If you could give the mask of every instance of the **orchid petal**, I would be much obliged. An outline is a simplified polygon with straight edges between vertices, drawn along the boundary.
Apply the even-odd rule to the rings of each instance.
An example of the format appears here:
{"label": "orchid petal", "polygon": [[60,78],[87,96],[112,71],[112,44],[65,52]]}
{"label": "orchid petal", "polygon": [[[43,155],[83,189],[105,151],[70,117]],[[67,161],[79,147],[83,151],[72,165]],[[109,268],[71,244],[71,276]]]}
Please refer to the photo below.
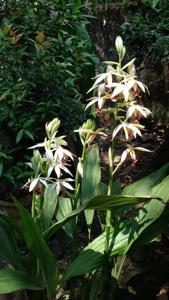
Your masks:
{"label": "orchid petal", "polygon": [[63,180],[62,185],[68,189],[73,190],[75,189],[68,183],[64,181]]}
{"label": "orchid petal", "polygon": [[119,83],[115,88],[112,94],[112,98],[116,97],[117,95],[124,91],[125,86],[126,85],[122,84]]}
{"label": "orchid petal", "polygon": [[38,184],[39,178],[38,176],[38,178],[34,178],[31,182],[29,189],[29,192],[33,191],[37,184]]}

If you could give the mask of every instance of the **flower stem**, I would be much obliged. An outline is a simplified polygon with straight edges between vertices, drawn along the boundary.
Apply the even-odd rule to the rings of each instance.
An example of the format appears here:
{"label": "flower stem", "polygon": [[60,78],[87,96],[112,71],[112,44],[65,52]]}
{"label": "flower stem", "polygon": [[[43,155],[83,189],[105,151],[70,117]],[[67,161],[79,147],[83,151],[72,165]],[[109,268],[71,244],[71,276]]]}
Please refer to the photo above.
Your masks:
{"label": "flower stem", "polygon": [[32,209],[31,207],[32,218],[35,219],[36,215],[35,204],[36,200],[36,196],[35,193],[33,193],[32,198]]}
{"label": "flower stem", "polygon": [[[77,208],[77,206],[79,198],[80,186],[79,177],[79,173],[78,169],[76,169],[75,182],[75,196],[74,194],[73,204],[72,208],[75,209]],[[72,253],[73,260],[76,256],[78,251],[76,250],[78,249],[77,242],[77,217],[75,217],[73,221],[73,255]],[[81,158],[80,158],[83,164],[85,153],[86,147],[86,143],[84,143],[83,147],[82,154]]]}
{"label": "flower stem", "polygon": [[[108,153],[109,163],[109,177],[108,192],[108,196],[112,195],[113,191],[113,182],[112,178],[113,170],[113,163],[115,151],[115,147],[114,142],[113,140],[111,147],[110,145]],[[111,223],[111,211],[109,208],[106,212],[106,233],[105,248],[105,252],[108,252],[109,246]]]}

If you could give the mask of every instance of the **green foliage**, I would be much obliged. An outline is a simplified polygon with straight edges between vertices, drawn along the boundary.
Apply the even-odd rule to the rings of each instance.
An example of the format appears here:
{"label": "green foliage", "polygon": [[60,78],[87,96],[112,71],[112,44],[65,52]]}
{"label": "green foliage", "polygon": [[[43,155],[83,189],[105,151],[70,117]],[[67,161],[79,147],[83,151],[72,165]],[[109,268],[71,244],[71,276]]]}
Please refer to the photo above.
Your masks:
{"label": "green foliage", "polygon": [[[15,203],[19,211],[21,219],[20,225],[19,226],[19,231],[17,227],[12,225],[16,222],[11,218],[4,218],[4,214],[0,214],[0,227],[1,233],[3,230],[3,241],[1,249],[0,254],[1,259],[5,259],[6,262],[11,264],[16,271],[12,270],[1,270],[0,274],[1,280],[0,290],[0,294],[7,293],[23,289],[46,289],[48,299],[53,299],[58,280],[58,271],[55,257],[48,247],[46,243],[42,237],[40,232],[39,227],[33,220],[30,214],[22,205],[15,201]],[[27,248],[29,252],[29,255],[22,256],[18,249],[16,245],[15,236],[15,228],[20,236],[20,238]],[[28,273],[19,272],[24,270]],[[10,235],[9,232],[9,228],[10,230]],[[4,251],[6,248],[6,252]],[[7,232],[6,227],[8,230]]]}
{"label": "green foliage", "polygon": [[[3,241],[0,253],[0,258],[11,264],[16,271],[8,270],[1,271],[0,276],[1,277],[0,294],[18,290],[25,288],[32,289],[47,288],[48,292],[48,299],[52,299],[58,283],[57,266],[55,258],[49,249],[44,239],[44,234],[39,232],[38,224],[35,223],[29,213],[16,201],[21,217],[21,222],[18,229],[18,225],[14,226],[15,221],[9,218],[0,213],[0,231],[4,230],[3,237]],[[152,200],[150,203],[145,205],[145,212],[140,211],[140,217],[137,217],[129,222],[124,221],[119,228],[118,232],[111,230],[110,234],[111,238],[110,252],[110,256],[121,255],[127,251],[132,244],[146,228],[158,218],[164,209],[164,204],[157,200]],[[85,248],[77,259],[71,263],[66,271],[62,282],[72,277],[84,274],[100,268],[104,268],[107,255],[104,251],[105,233],[103,233]],[[149,193],[145,192],[146,196],[140,197],[140,191],[139,196],[134,197],[118,196],[104,197],[102,196],[96,197],[87,202],[76,211],[72,211],[72,216],[77,215],[85,209],[98,209],[117,208],[122,205],[125,206],[130,203],[136,203],[142,201],[151,201],[147,197]],[[168,164],[166,167],[147,177],[141,181],[139,181],[132,185],[132,188],[144,185],[146,180],[147,186],[150,190],[152,198],[156,197],[158,190],[158,196],[163,196],[165,201],[169,199],[166,193],[168,184],[168,177],[163,180],[163,178],[168,171]],[[17,247],[15,242],[14,244],[15,228],[28,249],[29,253],[25,258],[22,258],[23,266],[20,264],[20,256]],[[62,221],[67,222],[71,221],[69,215],[63,217]],[[45,287],[41,285],[41,276],[43,276],[45,283]],[[11,237],[5,229],[10,227]],[[12,259],[9,250],[13,250]],[[36,270],[36,258],[39,266]],[[27,273],[21,273],[23,267]],[[60,201],[65,201],[65,199],[60,198]],[[4,246],[8,251],[3,251]],[[155,231],[153,236],[157,235]],[[49,210],[49,218],[51,213]],[[125,193],[128,193],[125,188]],[[20,275],[23,275],[22,280]],[[148,237],[146,235],[146,242]],[[152,239],[151,231],[150,235]],[[155,210],[152,209],[154,206]],[[144,213],[145,219],[143,218]]]}
{"label": "green foliage", "polygon": [[[6,132],[10,138],[11,146],[13,149],[12,157],[16,160],[21,160],[23,153],[23,142],[26,145],[36,137],[40,138],[43,134],[41,128],[48,120],[57,116],[62,120],[62,132],[69,134],[83,122],[85,115],[82,103],[85,94],[90,85],[90,79],[94,74],[94,66],[98,61],[92,49],[90,38],[86,30],[87,18],[81,11],[81,3],[76,1],[41,1],[36,2],[27,0],[14,1],[4,1],[0,9],[1,18],[0,31],[0,99],[1,103],[0,108],[0,125]],[[13,162],[11,159],[11,163],[9,168],[13,166]]]}
{"label": "green foliage", "polygon": [[[99,149],[97,145],[93,145],[90,149],[86,150],[85,157],[84,156],[83,174],[84,174],[82,179],[81,190],[81,199],[82,203],[86,203],[85,202],[90,200],[95,194],[96,196],[96,190],[99,185],[100,185],[101,177],[100,160],[99,153]],[[86,222],[88,226],[89,234],[90,235],[91,224],[92,224],[94,216],[94,210],[86,210],[85,213]]]}
{"label": "green foliage", "polygon": [[[161,0],[141,0],[140,2],[144,4],[148,5],[153,8],[155,8],[157,6],[160,1]],[[123,4],[128,6],[132,4],[132,1],[128,0],[123,0]]]}
{"label": "green foliage", "polygon": [[8,223],[8,220],[0,219],[0,238],[1,244],[0,253],[0,257],[6,260],[11,266],[17,270],[23,270],[23,266],[20,257],[20,255],[15,238],[15,236],[11,230],[11,224]]}
{"label": "green foliage", "polygon": [[[134,218],[116,223],[115,227],[111,230],[110,235],[111,242],[110,247],[110,256],[121,255],[126,254],[134,242],[138,239],[138,246],[139,244],[139,239],[140,235],[141,235],[142,243],[145,244],[148,240],[148,242],[156,236],[158,232],[158,226],[153,233],[150,230],[148,235],[141,234],[152,224],[158,219],[164,210],[165,206],[161,201],[156,200],[152,200],[145,204],[143,209],[140,209],[139,215]],[[98,237],[86,247],[72,264],[68,268],[65,274],[65,278],[73,277],[87,273],[100,268],[104,268],[106,257],[104,250],[105,242],[105,233],[104,233]],[[165,177],[169,171],[169,165],[167,164],[166,166],[144,178],[124,188],[123,193],[131,195],[133,190],[133,195],[144,196],[160,197],[164,199],[166,204],[169,198],[167,190],[167,186],[169,182],[169,176]],[[168,220],[165,219],[165,227],[168,223]],[[113,197],[116,202],[116,196],[112,197],[112,204],[113,202]],[[107,203],[106,202],[103,209],[107,208]],[[126,203],[127,205],[127,200],[122,203]],[[142,240],[145,236],[145,241]],[[78,268],[80,264],[82,267]],[[110,201],[107,199],[108,203]]]}
{"label": "green foliage", "polygon": [[19,210],[21,218],[21,223],[22,233],[24,237],[26,244],[26,245],[32,254],[38,261],[40,265],[41,271],[46,285],[48,297],[48,299],[53,299],[55,292],[56,285],[58,278],[58,272],[55,258],[53,254],[49,249],[45,242],[42,238],[40,234],[40,232],[27,210],[22,207],[19,203],[16,203],[16,205]]}
{"label": "green foliage", "polygon": [[159,1],[151,1],[152,6],[157,9],[153,9],[145,5],[148,1],[141,1],[145,4],[139,4],[135,8],[132,4],[127,7],[125,11],[125,21],[122,26],[123,35],[126,42],[128,46],[129,52],[133,54],[138,58],[139,62],[143,62],[147,58],[149,59],[150,65],[153,64],[158,63],[162,60],[168,63],[169,59],[169,50],[168,35],[169,31],[168,27],[169,9],[168,1],[164,0]]}
{"label": "green foliage", "polygon": [[0,294],[5,294],[16,291],[26,289],[34,290],[38,290],[41,289],[38,285],[36,281],[25,273],[23,272],[16,271],[11,269],[12,270],[5,269],[1,269],[0,272]]}
{"label": "green foliage", "polygon": [[[57,291],[65,285],[65,280],[70,283],[71,291],[67,293],[73,299],[77,299],[73,292],[76,285],[74,277],[81,276],[78,281],[79,297],[91,299],[99,294],[102,299],[114,299],[114,292],[126,257],[130,250],[151,241],[168,223],[168,212],[165,208],[169,198],[168,192],[169,176],[169,164],[146,177],[127,186],[122,190],[114,178],[115,173],[129,156],[132,160],[132,164],[136,162],[136,151],[150,152],[146,148],[136,147],[134,141],[137,135],[142,136],[141,132],[144,128],[139,122],[140,115],[146,117],[151,113],[148,109],[138,104],[138,95],[141,89],[145,93],[146,87],[143,83],[136,79],[134,61],[132,60],[123,66],[122,61],[126,51],[122,38],[117,36],[115,44],[118,56],[118,62],[104,62],[108,65],[105,72],[96,76],[96,80],[89,92],[94,91],[94,97],[90,98],[86,108],[95,105],[96,113],[101,112],[103,128],[97,128],[94,120],[88,120],[78,130],[82,144],[82,153],[77,166],[75,181],[69,169],[70,163],[74,159],[72,154],[66,147],[65,136],[58,136],[60,121],[57,117],[45,125],[46,136],[43,141],[31,147],[34,151],[31,161],[28,165],[32,168],[32,175],[26,184],[33,193],[32,202],[32,210],[30,214],[19,202],[14,199],[15,204],[19,212],[20,220],[19,224],[12,218],[0,212],[0,234],[3,240],[0,252],[0,258],[12,266],[11,270],[1,270],[0,275],[1,282],[0,287],[0,294],[27,288],[30,299],[43,299],[54,300]],[[72,250],[67,267],[60,272],[57,262],[59,258],[58,254],[52,252],[48,244],[50,238],[57,235],[61,228],[72,242]],[[109,177],[108,184],[101,182],[100,152],[97,144],[93,144],[95,139],[105,139],[108,135],[112,137],[108,151],[109,169]],[[88,245],[82,248],[78,240],[78,223],[85,214],[89,234]],[[91,241],[91,227],[94,214],[96,215],[97,225],[101,227],[99,234]],[[137,203],[142,204],[135,216],[125,218],[125,213]],[[122,144],[124,148],[119,163],[115,163],[116,145]],[[16,232],[26,251],[21,254],[15,238]],[[38,39],[44,40],[44,33],[38,33]],[[122,256],[120,264],[116,263],[116,256]],[[105,291],[108,284],[112,287],[110,292]],[[96,289],[96,283],[100,283],[98,293]],[[22,137],[22,133],[18,133],[18,139]],[[81,288],[84,280],[85,289]]]}

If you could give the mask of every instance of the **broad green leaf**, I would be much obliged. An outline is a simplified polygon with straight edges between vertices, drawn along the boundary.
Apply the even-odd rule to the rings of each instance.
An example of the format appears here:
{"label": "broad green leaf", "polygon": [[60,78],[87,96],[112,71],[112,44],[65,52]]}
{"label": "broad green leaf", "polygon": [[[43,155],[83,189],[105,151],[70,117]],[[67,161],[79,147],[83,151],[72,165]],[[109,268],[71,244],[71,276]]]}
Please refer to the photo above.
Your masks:
{"label": "broad green leaf", "polygon": [[19,143],[23,136],[24,132],[24,130],[22,129],[18,131],[16,138],[16,143]]}
{"label": "broad green leaf", "polygon": [[[63,211],[62,212],[62,217],[60,214],[61,220],[54,224],[43,233],[43,236],[47,239],[50,237],[65,224],[68,222],[83,211],[87,209],[88,211],[91,209],[103,210],[107,209],[116,208],[128,205],[129,204],[136,204],[145,201],[150,201],[151,197],[144,197],[146,196],[141,197],[123,196],[113,195],[111,196],[97,196],[92,199],[88,202],[86,202],[78,208],[70,213],[68,213],[64,218]],[[61,198],[61,200],[65,201],[65,200]]]}
{"label": "broad green leaf", "polygon": [[[65,198],[59,197],[58,200],[58,204],[55,216],[58,221],[62,221],[66,217],[72,213],[72,208],[71,199],[69,198]],[[73,226],[72,219],[62,226],[68,235],[72,237],[73,233]]]}
{"label": "broad green leaf", "polygon": [[97,145],[93,145],[90,149],[87,150],[84,161],[83,170],[83,175],[81,191],[81,195],[82,203],[83,203],[90,200],[95,194],[96,187],[99,185],[101,178],[100,162],[99,155],[99,150]]}
{"label": "broad green leaf", "polygon": [[11,269],[0,269],[0,294],[5,294],[13,292],[20,290],[27,289],[33,290],[37,290],[41,289],[35,279],[31,277],[27,274],[25,272],[21,272]]}
{"label": "broad green leaf", "polygon": [[34,140],[34,138],[32,134],[29,130],[24,130],[24,134],[29,138],[32,140]]}
{"label": "broad green leaf", "polygon": [[[101,180],[100,158],[99,153],[99,149],[97,145],[93,145],[92,147],[87,150],[86,151],[83,167],[83,175],[81,187],[81,195],[82,203],[86,203],[85,202],[90,200],[95,194],[96,196],[96,190]],[[88,226],[89,234],[90,236],[91,225],[93,221],[94,213],[94,211],[90,211],[86,210],[85,213],[86,222]]]}
{"label": "broad green leaf", "polygon": [[12,267],[18,270],[23,270],[23,268],[20,257],[20,253],[17,246],[16,241],[14,228],[11,224],[7,223],[8,218],[6,218],[6,221],[2,216],[2,214],[0,214],[0,258],[4,260],[9,263]]}
{"label": "broad green leaf", "polygon": [[[105,196],[99,195],[95,197],[90,201],[89,201],[86,208],[91,209],[101,210],[105,210],[114,208],[118,208],[122,206],[126,206],[132,204],[137,204],[143,202],[149,201],[153,198],[144,196],[143,197],[135,196],[121,195],[117,195]],[[157,199],[156,201],[161,201]]]}
{"label": "broad green leaf", "polygon": [[[160,173],[156,172],[159,184],[153,186],[152,182],[157,182],[155,179],[154,173],[152,174],[153,180],[151,181],[148,175],[147,186],[145,186],[149,191],[149,195],[153,197],[154,196],[162,198],[163,202],[155,200],[152,200],[148,202],[139,210],[139,214],[133,219],[126,221],[123,225],[124,229],[120,232],[112,242],[112,255],[116,254],[116,248],[118,244],[120,244],[119,255],[122,255],[126,253],[141,234],[144,234],[144,230],[146,229],[158,219],[164,211],[165,205],[169,199],[168,189],[169,181],[169,175],[160,182],[159,173],[163,174],[162,173],[160,168]],[[135,190],[135,194],[137,193]],[[164,171],[164,169],[161,170]],[[136,184],[138,187],[137,183]],[[149,185],[149,190],[148,188]],[[126,193],[126,188],[125,191]]]}
{"label": "broad green leaf", "polygon": [[56,207],[58,200],[58,198],[55,189],[51,189],[49,184],[49,187],[45,189],[44,197],[43,210],[43,223],[45,231],[50,225],[51,225],[53,217],[55,213]]}
{"label": "broad green leaf", "polygon": [[19,203],[16,200],[15,203],[20,212],[21,222],[21,227],[25,240],[26,244],[28,248],[34,255],[38,259],[39,263],[39,267],[41,268],[46,285],[48,293],[48,296],[49,300],[53,299],[55,292],[57,282],[58,278],[58,272],[57,267],[56,260],[54,256],[41,236],[39,229],[37,225],[33,220],[31,216],[27,210]]}
{"label": "broad green leaf", "polygon": [[151,192],[153,188],[154,187],[162,181],[169,173],[169,163],[168,163],[158,170],[143,178],[127,186],[123,189],[122,194],[126,195],[139,196],[148,196],[152,195]]}
{"label": "broad green leaf", "polygon": [[155,238],[168,227],[169,223],[169,213],[167,209],[161,214],[161,215],[159,218],[154,221],[151,225],[147,227],[139,237],[134,243],[132,246],[132,250],[133,248],[137,248],[139,247],[147,244],[153,240]]}
{"label": "broad green leaf", "polygon": [[[119,255],[125,255],[133,244],[141,234],[144,234],[144,230],[147,228],[160,217],[165,207],[165,205],[162,201],[154,200],[149,201],[141,208],[137,217],[122,222],[116,225],[120,227],[115,228],[115,231],[112,230],[110,234],[110,239],[111,243],[110,247],[111,251],[110,256]],[[71,263],[67,269],[65,274],[65,278],[68,278],[81,275],[103,267],[104,267],[105,232],[103,233],[85,248],[77,258]],[[167,170],[165,168],[161,171],[160,169],[161,177],[157,171],[156,180],[153,172],[153,179],[149,178],[148,182],[148,186],[153,187],[148,189],[151,196],[156,195],[156,197],[161,197],[165,203],[169,200],[168,188],[169,182],[169,176],[163,178]],[[133,199],[130,195],[129,199]],[[158,182],[157,186],[154,184]]]}

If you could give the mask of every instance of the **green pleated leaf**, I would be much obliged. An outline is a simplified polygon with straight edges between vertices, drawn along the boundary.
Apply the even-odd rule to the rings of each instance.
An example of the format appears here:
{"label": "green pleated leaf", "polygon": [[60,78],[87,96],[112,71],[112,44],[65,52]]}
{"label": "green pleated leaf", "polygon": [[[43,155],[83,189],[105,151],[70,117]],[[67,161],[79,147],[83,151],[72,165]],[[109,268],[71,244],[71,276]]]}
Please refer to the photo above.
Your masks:
{"label": "green pleated leaf", "polygon": [[100,162],[99,153],[99,149],[97,145],[93,145],[92,147],[86,150],[86,153],[84,161],[83,170],[83,177],[81,187],[81,195],[82,203],[89,201],[95,194],[96,187],[99,185],[101,178]]}
{"label": "green pleated leaf", "polygon": [[19,143],[23,136],[24,132],[24,130],[22,129],[18,131],[20,132],[17,133],[16,140],[16,144]]}
{"label": "green pleated leaf", "polygon": [[38,259],[39,263],[39,266],[42,271],[43,275],[46,285],[48,293],[48,296],[49,300],[53,299],[55,292],[57,282],[58,278],[58,271],[55,257],[54,256],[41,236],[39,229],[37,225],[33,220],[31,216],[27,210],[19,203],[16,200],[15,203],[20,212],[21,222],[21,226],[24,237],[28,248],[34,255]]}
{"label": "green pleated leaf", "polygon": [[[118,244],[120,245],[119,250],[119,255],[125,254],[130,248],[135,241],[142,235],[142,237],[151,224],[155,223],[162,214],[165,208],[165,204],[169,199],[168,189],[169,183],[169,176],[168,176],[162,180],[165,174],[164,169],[167,173],[167,168],[163,168],[158,171],[153,173],[152,174],[152,181],[151,178],[151,174],[146,180],[140,182],[148,185],[145,185],[145,189],[152,198],[154,196],[162,198],[163,202],[162,201],[152,200],[148,202],[139,210],[139,215],[134,218],[123,223],[123,229],[120,233],[118,233],[114,240],[112,240],[112,255],[116,254],[116,248]],[[125,193],[127,193],[127,188],[125,188]],[[138,182],[136,182],[136,186],[138,187]],[[131,188],[134,189],[134,183]],[[152,237],[155,238],[155,232]],[[135,190],[135,194],[137,194],[137,190]],[[160,172],[161,176],[158,176]],[[139,187],[138,189],[138,195],[139,193]],[[161,177],[161,182],[159,181]],[[159,231],[156,233],[159,234]],[[141,191],[141,186],[140,189]],[[143,189],[142,192],[143,194]]]}
{"label": "green pleated leaf", "polygon": [[145,245],[152,241],[155,238],[168,227],[169,223],[169,212],[167,208],[161,215],[159,218],[154,221],[151,225],[147,227],[139,237],[134,243],[132,246],[132,250],[134,248],[137,248]]}
{"label": "green pleated leaf", "polygon": [[[72,213],[72,208],[71,199],[69,198],[65,198],[59,197],[58,200],[58,204],[55,216],[58,221],[62,221],[63,220]],[[73,235],[73,224],[71,219],[63,225],[63,229],[65,230],[68,235],[72,237]]]}
{"label": "green pleated leaf", "polygon": [[[86,150],[85,157],[83,165],[83,175],[81,187],[81,195],[82,203],[84,203],[88,201],[93,198],[94,195],[96,195],[97,189],[100,183],[101,179],[100,158],[99,153],[99,149],[97,145],[93,145],[92,147]],[[85,214],[86,222],[88,226],[89,234],[90,236],[91,225],[93,221],[94,215],[94,210],[85,210]]]}
{"label": "green pleated leaf", "polygon": [[[146,196],[141,197],[137,196],[119,195],[117,195],[105,196],[99,195],[95,197],[90,201],[89,201],[86,208],[89,209],[105,210],[114,208],[118,208],[124,206],[132,204],[137,204],[143,202],[149,201],[153,198],[152,197]],[[158,198],[156,199],[160,201],[160,199]]]}
{"label": "green pleated leaf", "polygon": [[160,183],[169,173],[169,163],[168,163],[158,170],[143,178],[127,186],[123,189],[122,194],[126,195],[139,196],[151,196],[152,194],[151,192],[153,188],[154,187]]}
{"label": "green pleated leaf", "polygon": [[35,279],[31,277],[25,273],[10,269],[1,269],[0,272],[0,294],[5,294],[21,290],[28,289],[33,290],[37,290],[41,289]]}
{"label": "green pleated leaf", "polygon": [[20,253],[17,246],[16,241],[14,227],[10,224],[7,222],[9,218],[6,215],[6,220],[5,217],[4,219],[2,214],[0,214],[0,258],[4,260],[8,263],[14,268],[18,270],[23,270],[22,262],[21,261],[20,257]]}
{"label": "green pleated leaf", "polygon": [[[161,215],[165,207],[165,202],[169,201],[168,185],[169,187],[169,176],[164,178],[168,171],[168,167],[164,167],[158,172],[156,172],[149,176],[147,180],[143,180],[143,184],[148,183],[145,187],[146,192],[143,197],[136,196],[136,197],[129,196],[128,200],[135,201],[134,199],[149,199],[146,197],[160,197],[164,202],[156,200],[151,200],[146,203],[140,210],[138,215],[134,218],[124,221],[119,224],[119,230],[111,231],[110,236],[110,242],[111,256],[118,255],[125,255],[128,251],[134,242],[143,234],[146,229],[158,219]],[[66,279],[72,277],[81,275],[103,267],[104,265],[105,234],[103,233],[85,248],[81,253],[69,266],[66,271],[65,276]],[[139,190],[139,186],[136,182],[136,185]],[[127,193],[127,188],[125,188],[125,193]],[[137,189],[135,190],[135,196],[137,193]],[[132,188],[134,191],[134,187],[132,184]],[[91,205],[92,201],[87,205]],[[140,188],[143,192],[143,188],[144,187]],[[123,199],[118,196],[119,199]],[[138,192],[139,196],[140,192]],[[113,196],[116,200],[115,196]]]}
{"label": "green pleated leaf", "polygon": [[[59,215],[60,221],[54,224],[43,233],[43,236],[47,239],[53,235],[59,229],[73,218],[79,214],[83,211],[87,209],[89,211],[95,209],[99,210],[103,210],[125,206],[129,204],[135,204],[146,201],[150,201],[150,199],[152,198],[143,196],[144,197],[137,197],[117,195],[107,196],[101,196],[101,195],[95,197],[88,202],[86,202],[77,209],[69,213],[70,209],[70,204],[66,203],[67,199],[62,198],[59,200],[61,204],[60,214]],[[66,207],[64,212],[64,207],[68,206]]]}
{"label": "green pleated leaf", "polygon": [[56,207],[58,200],[57,195],[55,189],[51,189],[49,184],[49,187],[45,189],[44,197],[43,210],[43,221],[44,229],[46,229],[51,225],[53,217],[55,213]]}

